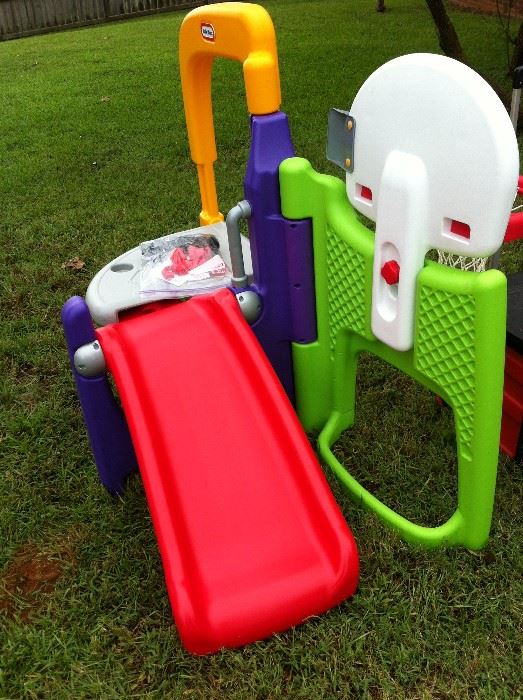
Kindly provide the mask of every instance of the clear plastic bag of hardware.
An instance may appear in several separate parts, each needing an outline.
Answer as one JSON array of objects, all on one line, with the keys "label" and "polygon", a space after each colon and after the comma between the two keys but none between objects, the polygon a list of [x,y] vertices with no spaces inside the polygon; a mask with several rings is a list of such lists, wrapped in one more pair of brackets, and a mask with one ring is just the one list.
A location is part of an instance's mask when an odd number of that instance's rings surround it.
[{"label": "clear plastic bag of hardware", "polygon": [[141,254],[140,293],[145,295],[160,292],[172,297],[185,297],[208,292],[231,284],[231,273],[220,254],[220,244],[215,236],[209,233],[183,232],[140,243]]}]

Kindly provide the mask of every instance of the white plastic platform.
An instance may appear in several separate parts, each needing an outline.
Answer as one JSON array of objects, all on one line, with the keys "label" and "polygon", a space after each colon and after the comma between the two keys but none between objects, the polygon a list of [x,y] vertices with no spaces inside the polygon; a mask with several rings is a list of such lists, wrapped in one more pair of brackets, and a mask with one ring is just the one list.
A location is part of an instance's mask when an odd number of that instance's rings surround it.
[{"label": "white plastic platform", "polygon": [[[140,293],[141,250],[138,246],[121,255],[109,263],[98,272],[90,283],[86,293],[86,302],[96,324],[103,326],[118,321],[119,312],[129,309],[154,301],[173,298],[168,292],[149,293],[145,295]],[[217,238],[220,246],[220,254],[227,266],[231,269],[231,263],[226,226],[224,222],[217,223],[180,232],[184,234],[211,234]],[[246,273],[250,280],[253,273],[249,239],[242,235],[242,248]]]}]

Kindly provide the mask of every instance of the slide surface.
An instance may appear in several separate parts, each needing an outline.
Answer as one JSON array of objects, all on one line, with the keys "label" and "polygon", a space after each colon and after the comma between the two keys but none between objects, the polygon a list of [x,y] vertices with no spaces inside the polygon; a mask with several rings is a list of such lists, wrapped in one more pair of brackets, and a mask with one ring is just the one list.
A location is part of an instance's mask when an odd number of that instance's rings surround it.
[{"label": "slide surface", "polygon": [[297,417],[256,338],[241,315],[235,297],[226,289],[212,295],[199,297],[105,327],[97,331],[108,366],[117,385],[132,436],[164,566],[169,597],[181,639],[190,652],[204,654],[226,647],[237,647],[284,630],[335,605],[354,593],[358,579],[358,556],[353,537],[333,497]]}]

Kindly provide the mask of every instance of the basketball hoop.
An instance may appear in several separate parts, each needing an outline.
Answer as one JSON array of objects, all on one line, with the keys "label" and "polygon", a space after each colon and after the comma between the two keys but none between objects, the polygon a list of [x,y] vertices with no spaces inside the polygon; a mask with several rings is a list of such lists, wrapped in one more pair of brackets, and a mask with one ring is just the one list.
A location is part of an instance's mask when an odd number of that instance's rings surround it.
[{"label": "basketball hoop", "polygon": [[445,252],[445,251],[438,250],[438,263],[446,266],[468,271],[479,272],[483,272],[487,269],[489,257],[468,257]]}]

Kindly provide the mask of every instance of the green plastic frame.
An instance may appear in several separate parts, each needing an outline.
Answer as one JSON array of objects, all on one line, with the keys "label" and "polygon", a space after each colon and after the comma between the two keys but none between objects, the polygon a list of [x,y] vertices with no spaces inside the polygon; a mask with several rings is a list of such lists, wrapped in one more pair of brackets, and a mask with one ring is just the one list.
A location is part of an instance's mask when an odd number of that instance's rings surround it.
[{"label": "green plastic frame", "polygon": [[[406,352],[399,352],[377,340],[371,332],[371,300],[374,236],[358,219],[347,198],[344,184],[337,178],[316,173],[305,159],[291,158],[280,165],[282,212],[289,219],[312,218],[318,338],[316,342],[306,345],[293,344],[293,354],[298,414],[306,430],[321,430],[318,441],[320,453],[356,500],[375,512],[405,539],[429,548],[450,545],[461,545],[477,550],[485,545],[490,531],[496,478],[502,402],[506,312],[506,277],[496,269],[480,273],[466,272],[427,261],[417,280],[414,348]],[[361,351],[370,351],[444,398],[453,409],[457,436],[458,478],[457,509],[445,523],[436,527],[427,527],[413,523],[392,510],[358,483],[332,453],[331,447],[343,430],[353,425],[355,416],[355,393],[358,356]]]}]

